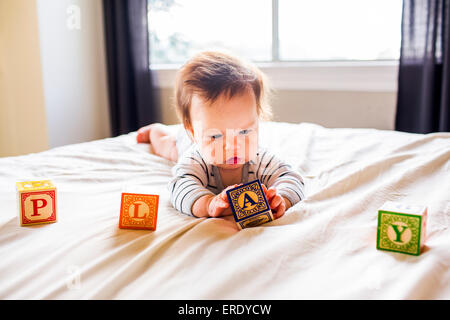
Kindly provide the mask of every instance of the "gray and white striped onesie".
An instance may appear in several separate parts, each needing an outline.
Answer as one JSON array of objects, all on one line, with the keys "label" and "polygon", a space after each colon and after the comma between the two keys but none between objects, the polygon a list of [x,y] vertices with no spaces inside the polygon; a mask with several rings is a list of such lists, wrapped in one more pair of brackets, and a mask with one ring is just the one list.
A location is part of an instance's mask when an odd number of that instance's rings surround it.
[{"label": "gray and white striped onesie", "polygon": [[[210,194],[217,195],[227,187],[223,185],[218,168],[214,165],[206,163],[199,151],[197,145],[191,144],[183,153],[176,164],[172,169],[173,178],[169,182],[167,186],[170,193],[170,199],[173,206],[179,211],[192,216],[192,207],[196,200],[202,196]],[[304,183],[300,174],[293,170],[290,165],[285,163],[264,148],[259,148],[255,161],[252,160],[244,164],[242,174],[242,179],[241,183],[246,183],[258,179],[267,187],[276,187],[277,191],[280,195],[285,197],[291,202],[292,206],[305,198],[304,193]]]}]

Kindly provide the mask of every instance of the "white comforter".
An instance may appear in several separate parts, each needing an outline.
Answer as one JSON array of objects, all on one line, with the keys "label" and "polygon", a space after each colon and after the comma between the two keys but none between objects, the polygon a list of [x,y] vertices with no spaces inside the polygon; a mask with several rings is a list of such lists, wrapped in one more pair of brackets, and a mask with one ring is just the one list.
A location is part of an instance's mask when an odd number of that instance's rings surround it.
[{"label": "white comforter", "polygon": [[[367,129],[329,129],[309,123],[294,124],[270,122],[261,124],[261,141],[293,165],[305,178],[307,199],[288,210],[282,218],[263,226],[238,231],[231,219],[196,219],[177,212],[170,204],[166,187],[173,163],[150,153],[147,144],[135,144],[135,133],[107,139],[57,148],[41,153],[0,159],[0,299],[7,299],[251,299],[450,299],[450,133],[422,135]],[[429,210],[426,246],[420,257],[376,250],[377,209],[387,200],[427,205]],[[15,182],[23,179],[38,180],[51,178],[57,186],[59,222],[52,224],[24,227],[18,225]],[[157,231],[118,230],[120,198],[123,191],[158,193],[160,198]]]}]

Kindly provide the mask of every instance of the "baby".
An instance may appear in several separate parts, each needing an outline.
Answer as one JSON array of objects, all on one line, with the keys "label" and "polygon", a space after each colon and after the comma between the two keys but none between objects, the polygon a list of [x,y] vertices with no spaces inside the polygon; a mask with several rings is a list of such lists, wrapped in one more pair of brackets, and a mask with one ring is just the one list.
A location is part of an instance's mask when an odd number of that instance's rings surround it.
[{"label": "baby", "polygon": [[171,134],[164,125],[157,123],[138,129],[137,142],[150,142],[156,154],[178,163],[172,169],[173,177],[168,185],[173,206],[181,212],[196,217],[215,217],[233,215],[225,193],[229,189],[256,179],[260,180],[275,219],[281,217],[287,209],[304,199],[304,185],[302,177],[287,164],[268,151],[258,145],[259,120],[270,120],[271,109],[267,102],[267,86],[264,76],[255,66],[227,54],[216,52],[202,52],[191,59],[178,70],[175,87],[176,111],[183,124],[176,136]]}]

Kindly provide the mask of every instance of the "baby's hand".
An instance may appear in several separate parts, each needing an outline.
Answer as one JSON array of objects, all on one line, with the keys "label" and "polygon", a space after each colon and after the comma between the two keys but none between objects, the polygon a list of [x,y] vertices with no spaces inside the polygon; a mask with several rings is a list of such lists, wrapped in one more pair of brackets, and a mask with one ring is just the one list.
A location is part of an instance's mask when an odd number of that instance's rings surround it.
[{"label": "baby's hand", "polygon": [[227,187],[219,194],[213,197],[209,203],[208,210],[209,216],[213,217],[217,217],[229,215],[232,215],[232,213],[228,200],[226,193],[227,190],[234,188],[240,185],[241,184],[236,184]]},{"label": "baby's hand", "polygon": [[272,210],[272,212],[274,219],[277,219],[284,215],[284,214],[286,210],[286,205],[285,201],[283,197],[277,193],[276,188],[272,187],[271,186],[268,190],[264,184],[262,184],[262,187],[267,199],[269,203],[269,205]]}]

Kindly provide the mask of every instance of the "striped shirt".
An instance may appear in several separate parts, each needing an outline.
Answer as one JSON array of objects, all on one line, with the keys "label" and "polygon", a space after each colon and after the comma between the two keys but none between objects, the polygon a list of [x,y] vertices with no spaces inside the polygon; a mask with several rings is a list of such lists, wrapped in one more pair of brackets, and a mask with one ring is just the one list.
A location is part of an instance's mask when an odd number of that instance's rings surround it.
[{"label": "striped shirt", "polygon": [[[227,187],[223,185],[219,171],[217,166],[206,163],[194,143],[182,156],[172,170],[173,177],[169,182],[167,186],[170,193],[170,199],[173,206],[180,212],[193,216],[192,211],[192,207],[196,200],[205,195],[217,195]],[[264,148],[259,148],[255,161],[252,160],[244,164],[242,171],[242,184],[258,179],[268,188],[275,187],[278,194],[286,198],[291,202],[292,206],[305,198],[304,193],[304,183],[302,178],[299,173],[292,169],[290,165],[285,163]]]}]

